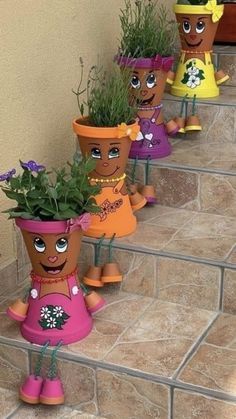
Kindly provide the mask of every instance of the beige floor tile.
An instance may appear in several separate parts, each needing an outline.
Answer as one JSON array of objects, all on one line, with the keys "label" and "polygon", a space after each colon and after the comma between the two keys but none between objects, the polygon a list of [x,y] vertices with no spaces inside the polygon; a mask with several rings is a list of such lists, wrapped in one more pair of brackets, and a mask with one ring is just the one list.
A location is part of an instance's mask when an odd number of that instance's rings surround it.
[{"label": "beige floor tile", "polygon": [[15,392],[10,390],[11,389],[0,388],[0,419],[4,419],[14,412],[19,405],[20,403],[18,396],[19,395]]},{"label": "beige floor tile", "polygon": [[144,249],[148,248],[149,249],[161,250],[171,239],[178,229],[173,228],[143,223],[138,225],[136,232],[129,236],[118,240],[128,246],[134,244]]},{"label": "beige floor tile", "polygon": [[196,353],[183,370],[178,379],[183,382],[227,393],[236,396],[236,351],[234,350],[223,347],[218,347],[208,344],[203,344],[197,351]]},{"label": "beige floor tile", "polygon": [[174,412],[173,419],[236,419],[236,404],[223,401],[207,397],[193,393],[188,393],[184,391],[180,390],[175,390],[174,395]]},{"label": "beige floor tile", "polygon": [[105,361],[158,375],[162,375],[171,377],[180,364],[186,354],[196,340],[205,329],[214,316],[212,312],[182,306],[160,301],[155,301],[143,315],[123,334],[109,354],[105,357]]},{"label": "beige floor tile", "polygon": [[33,406],[22,405],[15,413],[12,417],[16,419],[32,419],[36,418],[43,419],[96,419],[103,419],[100,417],[84,413],[77,411],[65,406],[45,406],[41,405]]},{"label": "beige floor tile", "polygon": [[199,308],[210,310],[217,310],[219,306],[220,280],[221,272],[219,268],[214,267],[197,263],[165,258],[158,258],[157,265],[157,297],[163,300]]},{"label": "beige floor tile", "polygon": [[107,289],[102,290],[102,294],[106,302],[106,306],[94,316],[101,320],[106,320],[117,323],[126,327],[132,322],[136,320],[140,316],[142,312],[146,310],[153,300],[150,298],[133,294],[122,292],[113,292],[109,294],[109,290]]},{"label": "beige floor tile", "polygon": [[[235,314],[236,314],[236,271],[234,270],[229,269],[225,269],[224,274],[224,280],[223,301],[223,311],[228,313]],[[229,258],[228,257],[228,262],[236,263],[236,254],[235,249]]]},{"label": "beige floor tile", "polygon": [[183,207],[198,198],[198,174],[192,172],[169,168],[151,166],[150,174],[150,178],[152,182],[156,187],[157,195],[158,202],[162,205],[167,205],[173,207]]},{"label": "beige floor tile", "polygon": [[147,224],[157,225],[165,227],[175,228],[179,228],[183,226],[186,222],[191,220],[195,216],[195,212],[185,210],[185,209],[167,207],[163,205],[156,205],[158,206],[146,207],[137,213],[137,218],[139,223],[141,222]]},{"label": "beige floor tile", "polygon": [[97,370],[97,397],[100,414],[112,419],[128,419],[132,418],[139,419],[149,418],[168,419],[168,390],[166,386],[149,381],[133,377],[123,374],[114,373],[101,370]]},{"label": "beige floor tile", "polygon": [[79,342],[72,344],[68,346],[68,351],[81,356],[84,355],[94,359],[101,360],[104,356],[112,347],[120,335],[124,330],[126,326],[116,323],[110,321],[95,319],[92,332],[83,340]]},{"label": "beige floor tile", "polygon": [[218,318],[214,324],[211,328],[209,333],[205,340],[207,344],[208,343],[217,346],[226,348],[235,349],[236,351],[236,316],[231,315],[223,313]]},{"label": "beige floor tile", "polygon": [[212,214],[219,214],[228,216],[235,217],[236,213],[236,178],[233,176],[226,176],[215,174],[209,174],[203,173],[200,177],[200,193],[199,197],[201,205],[201,210],[206,211]]},{"label": "beige floor tile", "polygon": [[142,295],[149,297],[154,297],[156,294],[156,269],[157,257],[152,255],[134,253],[132,262],[127,273],[124,277],[121,287],[123,291],[129,292]]},{"label": "beige floor tile", "polygon": [[203,213],[199,213],[189,222],[184,225],[184,226],[166,246],[164,246],[164,250],[202,258],[206,259],[225,260],[235,243],[236,231],[236,219],[231,217],[225,217],[218,215],[211,215]]},{"label": "beige floor tile", "polygon": [[25,378],[29,371],[28,358],[28,352],[22,349],[9,346],[9,345],[0,344],[0,387],[3,388],[8,389],[12,391],[18,392],[19,387]]}]

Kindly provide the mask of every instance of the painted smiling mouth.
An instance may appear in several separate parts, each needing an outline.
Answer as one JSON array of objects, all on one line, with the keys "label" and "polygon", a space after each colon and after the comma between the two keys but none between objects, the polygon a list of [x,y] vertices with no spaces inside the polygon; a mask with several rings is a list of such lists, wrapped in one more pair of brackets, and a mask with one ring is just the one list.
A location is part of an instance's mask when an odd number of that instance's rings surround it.
[{"label": "painted smiling mouth", "polygon": [[149,98],[144,100],[138,99],[137,98],[137,103],[139,106],[143,106],[148,105],[153,101],[155,94],[154,94]]},{"label": "painted smiling mouth", "polygon": [[190,47],[196,47],[201,46],[199,45],[203,42],[202,41],[201,39],[197,44],[192,44],[190,43],[186,40],[185,40],[189,48]]},{"label": "painted smiling mouth", "polygon": [[108,177],[113,176],[120,167],[117,166],[115,170],[113,170],[115,171],[110,174],[106,175],[105,174],[101,174],[97,171],[95,169],[95,171],[99,176]]},{"label": "painted smiling mouth", "polygon": [[67,261],[66,259],[61,265],[57,266],[52,266],[54,267],[43,265],[45,264],[40,263],[44,270],[49,274],[55,275],[60,273],[64,267]]}]

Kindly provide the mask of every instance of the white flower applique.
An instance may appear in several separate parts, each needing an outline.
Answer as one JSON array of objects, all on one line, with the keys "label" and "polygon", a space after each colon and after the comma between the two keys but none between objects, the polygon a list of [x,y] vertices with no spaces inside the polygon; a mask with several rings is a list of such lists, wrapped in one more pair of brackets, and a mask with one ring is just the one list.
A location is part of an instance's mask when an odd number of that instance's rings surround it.
[{"label": "white flower applique", "polygon": [[64,310],[62,306],[58,305],[54,306],[55,305],[45,305],[47,306],[42,306],[40,312],[40,320],[38,321],[43,330],[52,329],[56,328],[57,329],[62,330],[64,325],[65,325],[70,317]]},{"label": "white flower applique", "polygon": [[181,81],[182,83],[187,85],[189,88],[193,89],[201,85],[201,80],[205,80],[204,71],[196,67],[196,65],[195,61],[190,61],[186,66],[186,71],[185,71],[183,79]]}]

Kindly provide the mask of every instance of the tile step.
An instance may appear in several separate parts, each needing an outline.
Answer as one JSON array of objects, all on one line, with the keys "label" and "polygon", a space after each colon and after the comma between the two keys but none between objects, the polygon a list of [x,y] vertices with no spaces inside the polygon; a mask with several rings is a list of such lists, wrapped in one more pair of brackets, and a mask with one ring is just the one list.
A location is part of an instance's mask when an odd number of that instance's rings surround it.
[{"label": "tile step", "polygon": [[236,86],[236,46],[233,46],[215,45],[213,49],[215,57],[216,63],[217,68],[221,69],[227,74],[231,77],[230,78],[225,84],[226,85]]},{"label": "tile step", "polygon": [[[196,112],[200,119],[202,127],[202,131],[187,133],[189,134],[184,134],[184,139],[196,138],[200,142],[204,143],[204,144],[213,142],[218,144],[235,143],[235,131],[236,109],[236,87],[225,86],[221,88],[221,93],[219,97],[210,99],[197,99],[197,110]],[[164,116],[166,121],[180,114],[182,98],[173,96],[166,92],[164,95],[163,102]],[[188,99],[187,116],[191,115],[192,111],[192,99]],[[182,138],[183,138],[183,133],[176,136]]]},{"label": "tile step", "polygon": [[[165,158],[150,161],[150,181],[156,188],[158,200],[159,204],[175,207],[191,209],[195,211],[199,211],[233,217],[236,216],[236,194],[235,190],[236,178],[236,144],[207,142],[204,144],[195,139],[187,139],[183,138],[182,140],[172,140],[172,154]],[[141,184],[145,182],[144,178],[146,161],[139,160],[137,165],[136,176],[137,181]],[[133,161],[130,160],[128,166],[128,174],[130,174],[133,167]]]},{"label": "tile step", "polygon": [[[236,324],[236,316],[228,315],[217,312],[189,307],[111,289],[101,290],[107,302],[106,307],[94,316],[94,328],[90,335],[82,341],[62,348],[58,353],[58,367],[65,387],[66,403],[68,407],[107,418],[128,419],[132,413],[134,418],[158,417],[162,419],[175,418],[214,418],[218,416],[206,416],[206,412],[214,412],[220,408],[225,414],[220,419],[236,418],[236,376],[234,370],[236,366],[236,349],[234,332]],[[21,336],[18,325],[7,318],[4,312],[10,301],[6,301],[1,304],[0,323],[0,356],[2,387],[11,391],[16,392],[30,365],[34,367],[39,346],[27,343]],[[46,366],[50,359],[45,359]]]},{"label": "tile step", "polygon": [[[230,313],[236,313],[236,218],[181,209],[157,205],[156,207],[143,209],[137,213],[138,225],[135,233],[127,237],[116,239],[113,244],[114,251],[113,260],[118,262],[124,276],[123,283],[112,287],[124,291],[203,309],[220,310]],[[95,239],[84,237],[80,260],[80,278],[82,279],[89,265],[93,263]],[[101,266],[108,261],[108,249],[109,241],[104,239],[100,261]]]}]

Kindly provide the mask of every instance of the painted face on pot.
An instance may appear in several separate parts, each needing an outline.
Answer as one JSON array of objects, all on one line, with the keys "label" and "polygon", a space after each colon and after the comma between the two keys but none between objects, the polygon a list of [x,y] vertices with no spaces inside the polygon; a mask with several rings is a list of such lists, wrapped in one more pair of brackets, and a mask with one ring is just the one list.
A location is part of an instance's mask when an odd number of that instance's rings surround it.
[{"label": "painted face on pot", "polygon": [[167,75],[168,74],[161,70],[153,70],[147,69],[135,68],[132,72],[130,83],[131,102],[136,102],[139,107],[151,107],[159,105],[161,101],[163,94],[165,86]]},{"label": "painted face on pot", "polygon": [[177,14],[176,17],[179,24],[179,30],[182,49],[187,50],[199,52],[207,51],[211,50],[216,31],[219,22],[213,23],[212,20],[212,15],[208,14],[204,15],[191,14],[187,15],[181,14]]},{"label": "painted face on pot", "polygon": [[88,155],[92,157],[96,162],[96,166],[94,170],[89,175],[94,178],[99,178],[109,179],[116,178],[122,176],[125,171],[125,169],[131,144],[131,140],[127,137],[120,138],[120,139],[115,138],[107,139],[89,138],[79,137],[80,147],[83,155]]},{"label": "painted face on pot", "polygon": [[82,235],[81,230],[76,230],[69,234],[46,234],[30,233],[26,231],[22,231],[25,242],[31,261],[34,273],[38,274],[39,276],[53,278],[64,276],[69,274],[75,270],[77,263],[80,250],[80,244]]}]

